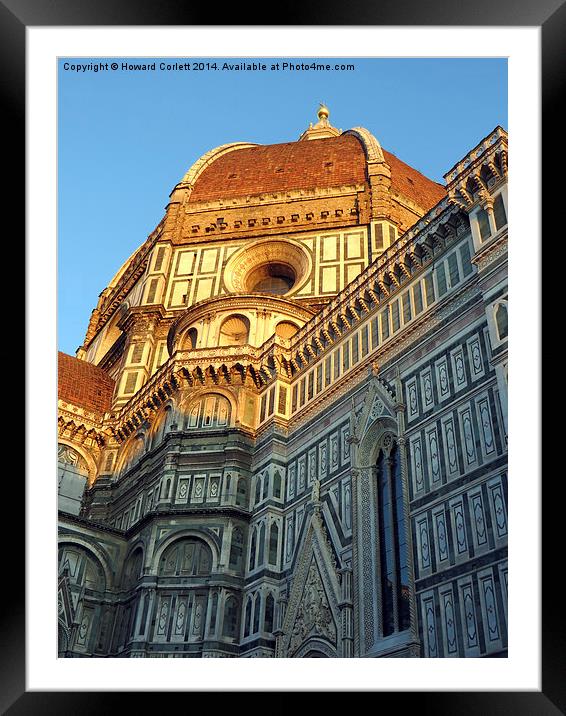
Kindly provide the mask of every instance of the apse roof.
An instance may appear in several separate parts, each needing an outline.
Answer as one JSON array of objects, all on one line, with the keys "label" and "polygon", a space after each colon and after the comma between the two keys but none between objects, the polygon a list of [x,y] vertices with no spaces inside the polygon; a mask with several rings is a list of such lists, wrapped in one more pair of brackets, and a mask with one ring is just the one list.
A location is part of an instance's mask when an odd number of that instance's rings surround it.
[{"label": "apse roof", "polygon": [[110,409],[115,383],[104,370],[92,364],[61,352],[58,352],[58,395],[59,399],[89,410],[100,412],[105,412]]}]

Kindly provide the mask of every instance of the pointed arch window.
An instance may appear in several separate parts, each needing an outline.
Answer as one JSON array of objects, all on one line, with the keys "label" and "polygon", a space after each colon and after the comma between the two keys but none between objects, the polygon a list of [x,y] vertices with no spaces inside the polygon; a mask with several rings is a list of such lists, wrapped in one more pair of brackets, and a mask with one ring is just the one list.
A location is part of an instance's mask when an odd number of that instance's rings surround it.
[{"label": "pointed arch window", "polygon": [[281,497],[282,481],[280,472],[277,469],[274,474],[273,481],[273,496],[278,499]]},{"label": "pointed arch window", "polygon": [[218,606],[218,593],[215,592],[212,597],[211,607],[210,626],[210,633],[214,633],[216,629],[216,625]]},{"label": "pointed arch window", "polygon": [[238,622],[238,604],[236,598],[233,596],[229,596],[225,603],[223,626],[223,630],[222,631],[224,637],[235,638],[237,634]]},{"label": "pointed arch window", "polygon": [[249,596],[246,603],[245,615],[244,624],[244,638],[250,635],[251,622],[252,602],[252,598],[253,597]]},{"label": "pointed arch window", "polygon": [[266,599],[265,610],[264,627],[264,631],[268,633],[272,633],[274,625],[274,619],[275,603],[273,595],[270,593]]},{"label": "pointed arch window", "polygon": [[268,473],[267,472],[264,476],[263,481],[263,487],[262,500],[263,500],[267,499],[269,490],[269,484],[270,478]]},{"label": "pointed arch window", "polygon": [[259,538],[258,561],[258,566],[264,563],[265,544],[266,532],[265,521],[261,526],[259,534]]},{"label": "pointed arch window", "polygon": [[279,532],[279,528],[276,522],[273,522],[270,527],[269,540],[269,553],[268,560],[269,564],[273,565],[277,565],[278,547]]},{"label": "pointed arch window", "polygon": [[499,340],[503,340],[507,338],[508,334],[508,321],[507,304],[503,302],[497,305],[495,313],[495,317],[498,336]]},{"label": "pointed arch window", "polygon": [[377,461],[377,487],[380,561],[381,565],[382,628],[383,637],[409,628],[409,590],[408,557],[400,457],[398,444],[389,436],[389,444],[381,449]]},{"label": "pointed arch window", "polygon": [[240,570],[242,565],[243,549],[244,538],[242,530],[238,527],[236,527],[233,532],[232,537],[229,564],[229,569]]},{"label": "pointed arch window", "polygon": [[263,479],[261,475],[258,475],[256,479],[255,496],[255,504],[259,504],[262,498],[262,487]]},{"label": "pointed arch window", "polygon": [[240,478],[237,484],[236,505],[242,507],[247,507],[247,493],[246,482],[244,478]]},{"label": "pointed arch window", "polygon": [[258,592],[255,597],[254,606],[253,631],[253,633],[257,633],[259,630],[260,621],[261,603],[261,594]]},{"label": "pointed arch window", "polygon": [[255,565],[256,550],[257,536],[257,530],[254,528],[252,531],[250,550],[249,567],[250,571],[254,569]]}]

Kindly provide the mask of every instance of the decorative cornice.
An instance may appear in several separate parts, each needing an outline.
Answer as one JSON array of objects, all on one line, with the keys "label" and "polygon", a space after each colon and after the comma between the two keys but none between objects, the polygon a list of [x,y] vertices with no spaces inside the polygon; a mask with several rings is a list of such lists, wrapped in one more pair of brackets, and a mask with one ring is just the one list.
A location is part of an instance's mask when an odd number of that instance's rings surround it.
[{"label": "decorative cornice", "polygon": [[497,235],[483,247],[478,250],[472,260],[478,267],[479,272],[483,271],[499,257],[507,253],[508,247],[508,237],[507,228],[498,235]]},{"label": "decorative cornice", "polygon": [[469,211],[479,202],[489,201],[490,191],[507,178],[508,138],[507,132],[498,126],[459,162],[449,171],[444,176],[447,183],[447,190],[450,203]]}]

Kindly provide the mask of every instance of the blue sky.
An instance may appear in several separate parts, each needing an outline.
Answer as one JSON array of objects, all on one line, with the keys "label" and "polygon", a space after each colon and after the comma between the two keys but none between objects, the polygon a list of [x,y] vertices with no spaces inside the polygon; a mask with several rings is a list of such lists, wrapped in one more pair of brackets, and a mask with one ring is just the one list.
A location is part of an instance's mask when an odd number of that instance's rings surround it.
[{"label": "blue sky", "polygon": [[[271,64],[287,61],[311,63],[312,59],[276,58],[244,61],[268,64],[268,71],[241,71],[203,70],[132,72],[117,70],[77,72],[64,69],[64,63],[127,62],[160,62],[160,58],[65,58],[59,60],[58,79],[58,349],[73,355],[82,343],[92,309],[96,306],[98,297],[125,260],[141,245],[163,216],[170,191],[196,159],[212,148],[232,141],[249,141],[264,144],[295,141],[310,122],[315,122],[319,101],[329,105],[331,124],[344,130],[357,126],[367,127],[387,150],[436,181],[443,182],[443,174],[498,124],[507,129],[507,63],[506,59],[325,59],[323,63],[341,62],[355,64],[355,71],[270,71]],[[201,62],[236,63],[245,59],[202,58]]]}]

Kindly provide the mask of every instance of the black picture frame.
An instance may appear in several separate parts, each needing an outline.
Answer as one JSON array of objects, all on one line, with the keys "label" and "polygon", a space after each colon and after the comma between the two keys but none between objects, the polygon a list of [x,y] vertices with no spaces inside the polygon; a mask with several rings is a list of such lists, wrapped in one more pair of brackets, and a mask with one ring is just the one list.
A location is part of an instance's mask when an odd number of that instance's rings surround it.
[{"label": "black picture frame", "polygon": [[[547,140],[542,147],[546,167],[565,166],[561,161],[564,151],[561,133],[564,122],[564,81],[566,65],[566,4],[564,0],[476,0],[464,4],[433,0],[423,3],[404,0],[384,0],[378,3],[357,0],[341,3],[327,3],[296,7],[286,5],[285,24],[350,26],[355,25],[466,26],[538,26],[541,31],[542,59],[542,128]],[[14,222],[13,236],[21,235],[21,217],[25,216],[24,179],[25,135],[25,92],[26,26],[181,25],[207,25],[214,12],[206,12],[205,7],[188,7],[176,0],[132,0],[118,2],[114,0],[59,0],[52,2],[37,0],[0,0],[0,57],[3,77],[0,86],[3,108],[4,137],[18,151],[9,171],[10,180],[4,191],[5,206]],[[557,573],[561,560],[558,510],[561,504],[562,479],[556,471],[550,490],[543,491],[543,518],[542,683],[541,692],[389,692],[379,694],[380,708],[384,708],[384,699],[395,698],[396,708],[414,708],[425,714],[529,714],[546,715],[566,713],[566,630]],[[25,555],[22,549],[26,540],[20,526],[19,532],[5,530],[4,607],[1,613],[0,686],[0,710],[13,716],[30,713],[52,714],[102,714],[111,710],[110,700],[125,706],[125,695],[100,692],[28,692],[25,683]],[[253,18],[262,18],[261,8],[237,3],[222,9],[222,25],[254,25]],[[542,205],[556,221],[556,208],[562,205],[558,193],[561,182],[550,178],[548,170],[543,184]],[[11,505],[25,505],[24,480],[9,472]],[[531,375],[532,390],[540,391],[539,376]],[[144,694],[145,706],[151,708],[153,694]],[[313,690],[325,690],[324,684],[313,684]],[[28,351],[34,339],[28,335],[26,340]],[[26,409],[32,408],[32,399],[27,395]]]}]

